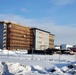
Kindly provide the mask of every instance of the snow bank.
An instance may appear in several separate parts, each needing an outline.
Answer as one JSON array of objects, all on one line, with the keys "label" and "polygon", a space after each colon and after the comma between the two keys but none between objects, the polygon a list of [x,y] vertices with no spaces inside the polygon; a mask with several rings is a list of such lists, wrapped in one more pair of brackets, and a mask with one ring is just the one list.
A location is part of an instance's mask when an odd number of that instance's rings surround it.
[{"label": "snow bank", "polygon": [[2,49],[0,49],[0,51],[1,53]]},{"label": "snow bank", "polygon": [[36,69],[39,70],[43,70],[43,68],[37,65],[38,66],[32,66]]},{"label": "snow bank", "polygon": [[17,63],[5,62],[7,63],[3,62],[0,61],[0,75],[10,75],[11,74],[18,75],[22,74],[20,75],[25,75],[27,73],[31,71],[31,67],[30,66],[26,66],[19,64],[21,63]]},{"label": "snow bank", "polygon": [[[49,70],[45,69],[45,68],[38,65],[33,66],[25,65],[21,65],[20,63],[16,63],[6,62],[7,63],[3,62],[0,62],[0,75],[13,75],[11,74],[16,75],[76,75],[76,66],[71,69],[67,67],[69,66],[65,66],[61,68],[59,68],[56,66],[55,66]],[[74,65],[74,64],[73,63],[73,65]]]},{"label": "snow bank", "polygon": [[[60,55],[60,59],[61,59],[59,62],[59,55],[53,55],[49,56],[51,55],[46,55],[46,59],[45,61],[45,56],[43,55],[35,55],[34,53],[33,58],[33,60],[31,60],[32,55],[28,54],[26,54],[26,51],[22,50],[13,51],[9,50],[11,51],[5,50],[0,50],[0,56],[1,54],[0,59],[2,61],[6,61],[4,62],[0,62],[0,75],[13,75],[11,74],[16,75],[76,75],[76,65],[75,56],[74,55],[70,56],[72,55],[64,56],[66,55]],[[5,56],[7,55],[9,54],[9,58]],[[13,62],[19,62],[17,63],[11,63]],[[10,62],[5,62],[7,61],[12,61]],[[74,60],[75,62],[72,62]],[[68,62],[69,60],[70,62]],[[23,64],[25,65],[22,65]]]},{"label": "snow bank", "polygon": [[3,50],[3,54],[8,54],[10,52],[7,50]]},{"label": "snow bank", "polygon": [[65,66],[60,69],[64,72],[67,72],[69,68],[66,66]]},{"label": "snow bank", "polygon": [[15,52],[13,51],[6,50],[2,50],[2,53],[5,55],[15,55]]},{"label": "snow bank", "polygon": [[27,54],[29,52],[26,50],[18,50],[14,52],[17,54]]},{"label": "snow bank", "polygon": [[1,61],[0,62],[0,75],[2,75],[4,71],[4,67]]},{"label": "snow bank", "polygon": [[15,55],[15,52],[11,51],[9,51],[10,56],[11,55]]},{"label": "snow bank", "polygon": [[23,74],[31,71],[31,67],[30,66],[26,66],[22,65],[19,63],[11,63],[9,62],[7,63],[9,72],[15,75],[19,74]]},{"label": "snow bank", "polygon": [[15,51],[9,50],[1,50],[0,48],[0,52],[1,52],[5,55],[11,55],[22,54],[27,54],[27,50],[13,50]]}]

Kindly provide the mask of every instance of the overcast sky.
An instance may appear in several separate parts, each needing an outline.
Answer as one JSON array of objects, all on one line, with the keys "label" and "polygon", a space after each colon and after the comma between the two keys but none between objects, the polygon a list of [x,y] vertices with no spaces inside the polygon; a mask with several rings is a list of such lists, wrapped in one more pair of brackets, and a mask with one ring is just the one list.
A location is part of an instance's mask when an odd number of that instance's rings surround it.
[{"label": "overcast sky", "polygon": [[65,44],[69,44],[73,45],[76,44],[76,0],[0,0],[0,20],[16,21],[14,22],[19,23],[26,26],[37,27],[41,29],[45,29],[45,30],[50,32],[55,35],[55,43],[56,45]]}]

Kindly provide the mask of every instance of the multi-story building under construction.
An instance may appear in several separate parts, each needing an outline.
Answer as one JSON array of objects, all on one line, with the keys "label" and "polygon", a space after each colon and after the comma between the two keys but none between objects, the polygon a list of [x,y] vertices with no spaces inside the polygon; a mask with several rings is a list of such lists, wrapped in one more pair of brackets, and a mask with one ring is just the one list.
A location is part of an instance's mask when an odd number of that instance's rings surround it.
[{"label": "multi-story building under construction", "polygon": [[54,46],[54,35],[53,34],[49,34],[51,33],[47,31],[41,29],[28,27],[20,25],[15,23],[3,21],[1,21],[0,24],[0,48],[3,49],[14,50],[18,49],[22,49],[31,50],[33,48],[37,50],[43,50],[49,48],[53,48]]}]

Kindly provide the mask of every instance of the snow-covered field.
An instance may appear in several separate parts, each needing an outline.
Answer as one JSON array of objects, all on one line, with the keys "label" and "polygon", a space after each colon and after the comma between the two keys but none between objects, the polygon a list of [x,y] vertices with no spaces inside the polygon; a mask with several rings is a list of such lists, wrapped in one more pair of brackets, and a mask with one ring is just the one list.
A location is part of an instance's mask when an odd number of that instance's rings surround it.
[{"label": "snow-covered field", "polygon": [[27,51],[21,51],[23,50],[19,51],[12,51],[4,50],[0,50],[0,75],[76,75],[76,55],[67,55],[69,54],[65,55],[64,54],[60,55],[58,54],[50,55],[40,55],[36,54],[38,55],[34,54],[33,55],[31,54],[27,54]]}]

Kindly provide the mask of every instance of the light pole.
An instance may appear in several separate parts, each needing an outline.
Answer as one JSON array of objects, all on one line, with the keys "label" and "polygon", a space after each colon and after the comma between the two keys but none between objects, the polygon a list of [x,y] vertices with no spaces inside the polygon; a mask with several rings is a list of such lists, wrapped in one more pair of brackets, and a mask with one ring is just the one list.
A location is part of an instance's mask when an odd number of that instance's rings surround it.
[{"label": "light pole", "polygon": [[[34,48],[34,44],[31,46],[33,47],[32,50],[32,58],[31,58],[33,61],[33,56]],[[33,39],[35,40],[35,32],[33,29],[33,35],[34,33],[33,37],[34,37]]]}]

